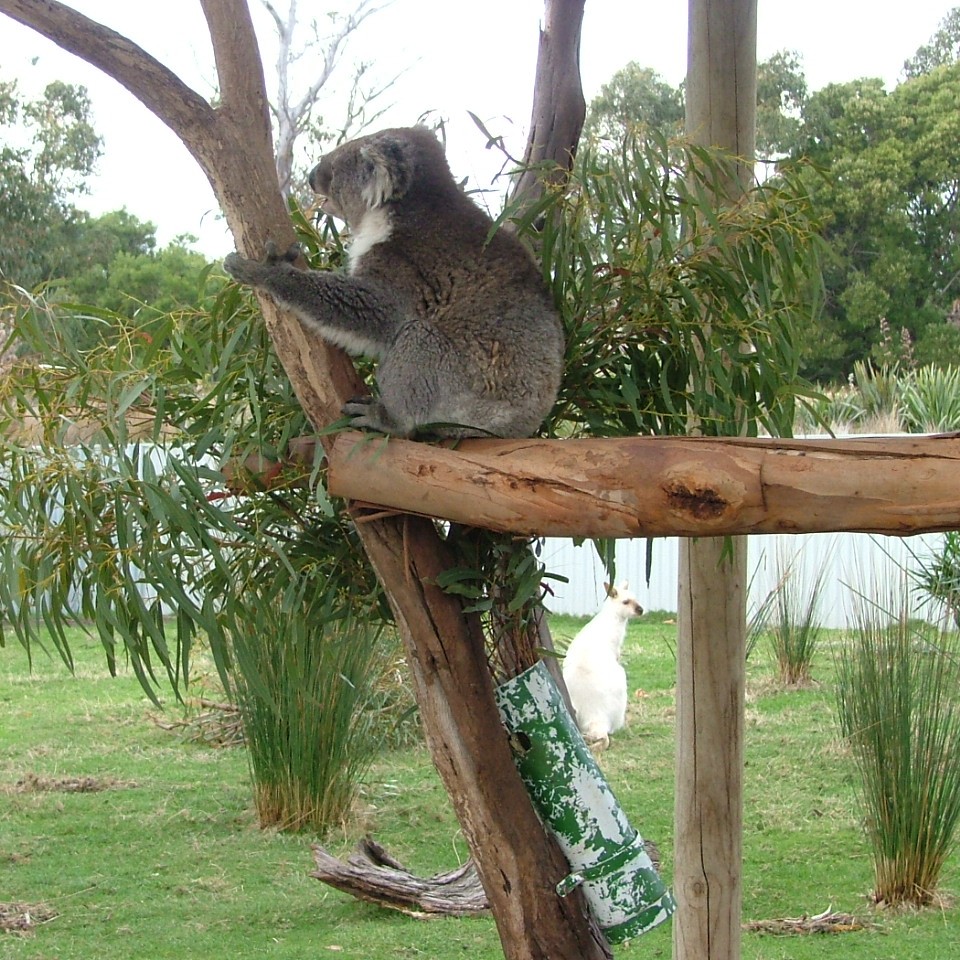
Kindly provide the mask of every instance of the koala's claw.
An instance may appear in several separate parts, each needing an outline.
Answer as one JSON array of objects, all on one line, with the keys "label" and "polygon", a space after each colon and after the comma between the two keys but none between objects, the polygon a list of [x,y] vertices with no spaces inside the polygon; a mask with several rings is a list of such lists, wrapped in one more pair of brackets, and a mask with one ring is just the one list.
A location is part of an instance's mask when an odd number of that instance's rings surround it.
[{"label": "koala's claw", "polygon": [[265,248],[265,255],[262,261],[247,259],[235,252],[228,255],[223,262],[224,269],[231,277],[239,282],[255,286],[261,283],[265,275],[271,272],[270,268],[286,263],[292,263],[300,257],[302,253],[300,245],[296,242],[281,253],[274,241],[267,241]]},{"label": "koala's claw", "polygon": [[352,398],[341,407],[341,413],[351,418],[351,427],[355,429],[372,430],[390,435],[404,435],[387,415],[379,402],[373,396],[358,396]]}]

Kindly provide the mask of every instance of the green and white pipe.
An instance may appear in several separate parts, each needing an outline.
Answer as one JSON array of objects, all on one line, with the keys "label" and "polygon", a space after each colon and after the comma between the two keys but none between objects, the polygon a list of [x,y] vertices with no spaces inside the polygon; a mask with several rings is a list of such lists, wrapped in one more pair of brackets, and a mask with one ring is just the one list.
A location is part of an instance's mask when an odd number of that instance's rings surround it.
[{"label": "green and white pipe", "polygon": [[545,665],[541,662],[497,688],[496,696],[500,714],[509,733],[517,768],[543,821],[554,834],[572,869],[556,888],[563,897],[580,885],[600,928],[611,943],[619,943],[639,935],[670,918],[676,907],[672,896],[664,886],[644,848],[642,837],[631,827],[579,731]]}]

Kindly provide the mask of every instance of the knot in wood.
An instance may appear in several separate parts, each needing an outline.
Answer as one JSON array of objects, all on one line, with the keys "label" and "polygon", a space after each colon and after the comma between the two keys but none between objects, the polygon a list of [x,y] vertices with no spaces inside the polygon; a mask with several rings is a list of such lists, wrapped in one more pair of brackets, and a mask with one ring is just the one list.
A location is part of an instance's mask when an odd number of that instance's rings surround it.
[{"label": "knot in wood", "polygon": [[703,464],[691,464],[668,472],[663,481],[662,486],[669,510],[676,515],[692,519],[701,524],[717,523],[728,520],[731,516],[739,512],[743,504],[745,492],[742,484],[730,478],[716,480],[708,477]]}]

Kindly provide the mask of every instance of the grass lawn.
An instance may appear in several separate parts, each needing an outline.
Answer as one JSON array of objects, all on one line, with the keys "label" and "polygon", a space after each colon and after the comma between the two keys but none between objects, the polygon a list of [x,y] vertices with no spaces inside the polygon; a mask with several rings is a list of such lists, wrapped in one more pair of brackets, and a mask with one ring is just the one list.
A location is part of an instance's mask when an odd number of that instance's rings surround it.
[{"label": "grass lawn", "polygon": [[[216,749],[191,743],[154,722],[158,713],[129,673],[109,678],[98,646],[77,633],[74,640],[76,675],[36,650],[31,673],[25,653],[15,642],[0,650],[0,904],[27,903],[57,914],[27,936],[0,932],[0,957],[12,960],[149,960],[200,958],[295,958],[339,956],[368,960],[414,958],[492,960],[503,956],[490,918],[418,921],[359,902],[310,878],[312,837],[259,830],[253,815],[245,754],[241,748]],[[745,932],[743,955],[748,960],[952,960],[960,955],[960,910],[948,895],[941,910],[896,914],[877,910],[867,902],[873,870],[858,824],[854,770],[838,737],[833,701],[831,656],[821,651],[814,665],[815,686],[798,691],[776,688],[765,650],[759,647],[749,663],[744,855],[744,920],[765,920],[816,914],[827,909],[854,914],[871,925],[861,932],[782,936]],[[600,762],[636,829],[660,845],[668,883],[672,856],[674,626],[652,618],[632,625],[624,653],[632,693],[628,728],[616,736]],[[323,843],[345,854],[358,837],[369,831],[406,865],[423,874],[451,868],[468,854],[425,748],[386,752],[370,772],[356,816]],[[615,951],[618,957],[671,957],[669,924]],[[947,865],[943,894],[960,892],[960,861],[955,853]],[[555,634],[572,637],[579,621],[555,617]],[[178,719],[183,710],[169,697],[164,719]],[[202,693],[203,678],[190,692]]]}]

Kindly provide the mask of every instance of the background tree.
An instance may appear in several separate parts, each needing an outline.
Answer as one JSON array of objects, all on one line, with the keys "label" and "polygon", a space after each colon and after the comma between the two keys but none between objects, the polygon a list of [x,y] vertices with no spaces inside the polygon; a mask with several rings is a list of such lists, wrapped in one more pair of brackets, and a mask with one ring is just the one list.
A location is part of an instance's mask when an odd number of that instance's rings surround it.
[{"label": "background tree", "polygon": [[[960,7],[949,13],[932,39],[905,66],[906,79],[889,92],[879,78],[860,78],[809,93],[798,54],[782,50],[757,65],[757,156],[775,163],[786,158],[810,163],[807,183],[814,205],[825,222],[824,311],[801,324],[805,375],[823,382],[845,380],[859,361],[889,362],[889,340],[883,330],[892,329],[900,363],[947,364],[960,350],[960,324],[947,322],[960,296],[960,186],[954,154],[960,128],[956,106],[960,94]],[[652,71],[634,63],[617,72],[589,107],[587,130],[621,144],[630,123],[640,123],[671,137],[683,112],[683,89],[673,89]]]},{"label": "background tree", "polygon": [[63,242],[77,227],[82,215],[75,206],[103,146],[91,123],[89,99],[85,89],[56,81],[48,85],[39,100],[23,100],[14,81],[0,82],[0,127],[3,131],[3,144],[0,148],[0,191],[4,197],[0,209],[0,277],[28,288],[61,274],[68,265],[70,251]]},{"label": "background tree", "polygon": [[[376,119],[377,113],[368,116],[365,111],[393,81],[361,89],[361,81],[370,69],[370,63],[362,62],[356,67],[343,120],[331,130],[328,117],[319,117],[316,112],[322,90],[329,85],[343,58],[347,42],[364,22],[388,6],[393,1],[361,0],[347,13],[329,12],[324,25],[316,16],[305,22],[300,19],[298,0],[286,0],[285,7],[270,0],[259,0],[273,21],[278,41],[276,64],[277,94],[270,107],[274,119],[276,166],[281,190],[286,197],[294,191],[297,140],[307,134],[313,142],[333,136],[339,140],[357,132]],[[297,64],[306,57],[311,64],[310,81],[304,86],[296,82],[293,75]],[[308,39],[298,46],[298,36],[308,34]]]},{"label": "background tree", "polygon": [[960,59],[960,7],[954,7],[949,11],[928,43],[920,47],[912,58],[908,59],[904,65],[904,74],[906,78],[911,79],[934,70],[938,67],[948,65]]},{"label": "background tree", "polygon": [[[683,131],[685,109],[684,86],[672,87],[656,71],[632,61],[616,72],[590,103],[584,128],[586,136],[622,143],[628,130],[638,124],[667,138],[679,136]],[[799,54],[787,50],[778,52],[758,64],[757,105],[757,132],[758,154],[761,159],[773,159],[791,152],[796,145],[807,89]]]},{"label": "background tree", "polygon": [[682,89],[671,87],[656,71],[632,61],[616,72],[590,103],[584,127],[585,136],[622,142],[627,130],[639,124],[666,137],[678,135],[683,128],[684,106]]},{"label": "background tree", "polygon": [[[105,311],[98,321],[77,321],[69,311],[40,311],[35,319],[42,326],[52,318],[85,346],[117,334],[110,312],[145,321],[170,310],[196,307],[204,297],[209,266],[203,256],[189,248],[190,237],[177,238],[161,251],[156,250],[156,227],[121,209],[94,217],[79,206],[103,146],[95,132],[90,102],[84,89],[55,81],[34,102],[20,98],[15,81],[0,84],[0,124],[6,131],[5,144],[0,150],[0,183],[5,201],[0,206],[0,278],[30,291],[43,286],[48,305],[67,302],[82,303],[92,311]],[[34,346],[43,350],[42,339]]]},{"label": "background tree", "polygon": [[960,331],[945,322],[960,281],[960,178],[955,161],[955,144],[960,133],[960,121],[955,105],[960,94],[960,64],[952,64],[904,81],[889,93],[878,78],[831,85],[811,95],[806,102],[800,142],[793,155],[812,161],[816,168],[808,178],[812,199],[827,219],[825,237],[830,251],[825,270],[826,302],[821,324],[807,328],[806,372],[820,380],[843,379],[860,359],[879,358],[883,343],[882,320],[895,331],[907,331],[918,363],[948,362],[960,346]]},{"label": "background tree", "polygon": [[783,50],[775,53],[765,61],[759,61],[757,69],[757,159],[769,162],[790,153],[795,148],[800,131],[807,95],[807,83],[803,73],[800,55],[796,51]]}]

